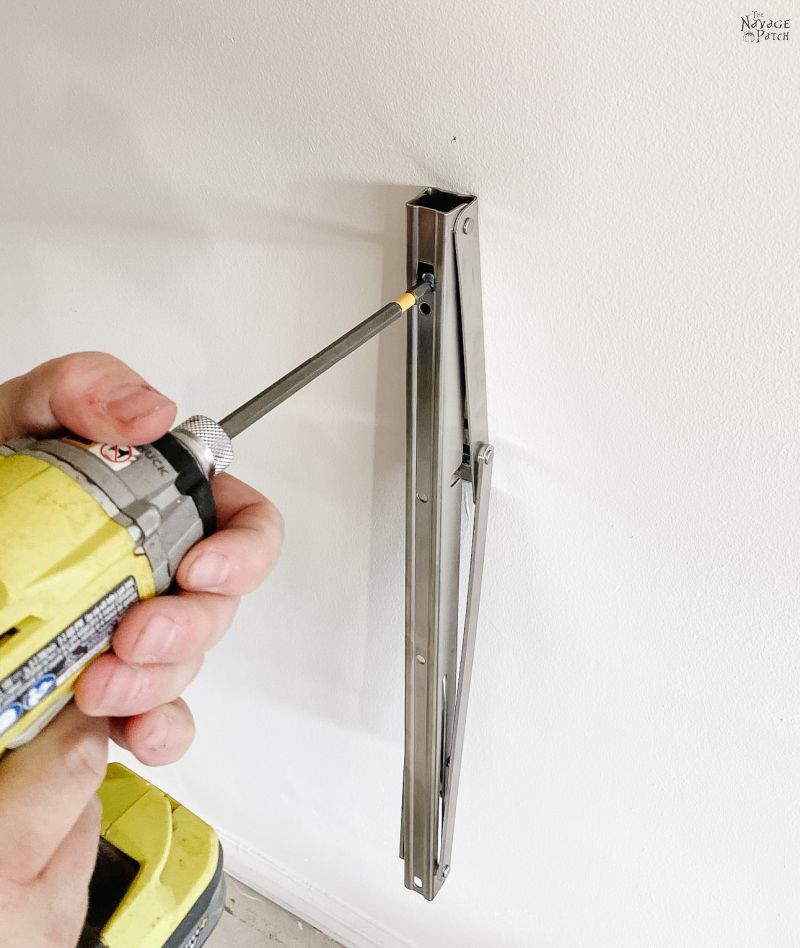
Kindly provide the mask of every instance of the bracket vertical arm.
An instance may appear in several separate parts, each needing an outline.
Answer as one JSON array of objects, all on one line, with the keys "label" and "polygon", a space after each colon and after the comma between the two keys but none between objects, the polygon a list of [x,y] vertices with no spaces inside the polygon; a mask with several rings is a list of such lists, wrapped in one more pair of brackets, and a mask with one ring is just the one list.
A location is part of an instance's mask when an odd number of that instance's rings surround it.
[{"label": "bracket vertical arm", "polygon": [[[449,872],[470,678],[473,662],[486,534],[493,448],[488,442],[477,209],[475,197],[429,189],[408,204],[408,283],[426,280],[433,284],[433,295],[411,311],[408,323],[407,528],[406,561],[406,728],[401,845],[406,887],[433,899]],[[465,498],[474,509],[464,628],[459,656],[459,619],[462,511]]]}]

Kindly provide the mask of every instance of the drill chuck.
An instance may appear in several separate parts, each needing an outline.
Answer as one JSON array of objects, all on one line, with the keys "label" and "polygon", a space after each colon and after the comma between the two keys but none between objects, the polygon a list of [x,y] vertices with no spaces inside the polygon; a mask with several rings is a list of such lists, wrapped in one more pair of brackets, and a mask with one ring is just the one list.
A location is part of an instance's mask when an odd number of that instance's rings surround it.
[{"label": "drill chuck", "polygon": [[173,436],[191,451],[200,464],[209,479],[223,472],[231,465],[234,456],[231,438],[217,422],[203,415],[192,415],[172,431]]}]

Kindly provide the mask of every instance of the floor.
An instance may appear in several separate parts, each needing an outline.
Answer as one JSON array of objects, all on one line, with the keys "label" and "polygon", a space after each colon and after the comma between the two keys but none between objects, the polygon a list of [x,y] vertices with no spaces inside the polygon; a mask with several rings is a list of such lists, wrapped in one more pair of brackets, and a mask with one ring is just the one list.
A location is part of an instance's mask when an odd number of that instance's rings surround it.
[{"label": "floor", "polygon": [[209,948],[261,948],[267,944],[271,948],[343,948],[337,943],[308,924],[231,877],[227,875],[227,899],[223,916],[216,929],[208,941]]}]

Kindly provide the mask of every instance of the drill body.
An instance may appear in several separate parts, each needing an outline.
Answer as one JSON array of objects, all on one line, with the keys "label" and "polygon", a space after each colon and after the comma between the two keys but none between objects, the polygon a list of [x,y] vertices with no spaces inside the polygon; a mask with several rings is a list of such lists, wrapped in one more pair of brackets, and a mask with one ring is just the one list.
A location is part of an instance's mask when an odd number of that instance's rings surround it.
[{"label": "drill body", "polygon": [[92,659],[109,647],[112,631],[127,607],[169,589],[181,558],[195,542],[216,529],[216,513],[209,481],[215,458],[191,426],[191,420],[151,445],[132,447],[102,445],[71,436],[60,439],[18,439],[0,447],[0,753],[33,737],[70,698],[76,678]]},{"label": "drill body", "polygon": [[[153,444],[137,447],[105,445],[72,436],[40,440],[25,437],[0,446],[0,754],[33,738],[70,699],[78,676],[94,658],[109,647],[113,631],[127,607],[170,589],[180,560],[195,542],[214,531],[217,518],[209,479],[233,459],[229,439],[212,420],[194,416]],[[225,895],[221,848],[214,830],[179,803],[121,765],[112,763],[99,793],[104,808],[98,858],[89,891],[89,911],[79,945],[84,948],[197,948],[208,939],[222,913]]]}]

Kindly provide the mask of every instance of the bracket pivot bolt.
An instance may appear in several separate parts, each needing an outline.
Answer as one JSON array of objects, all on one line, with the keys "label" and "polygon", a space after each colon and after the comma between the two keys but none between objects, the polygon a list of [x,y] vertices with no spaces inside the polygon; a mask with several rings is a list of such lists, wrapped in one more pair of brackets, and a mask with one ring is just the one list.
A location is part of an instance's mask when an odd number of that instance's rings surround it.
[{"label": "bracket pivot bolt", "polygon": [[465,235],[469,235],[473,231],[474,225],[474,220],[468,216],[463,223],[462,230]]}]

